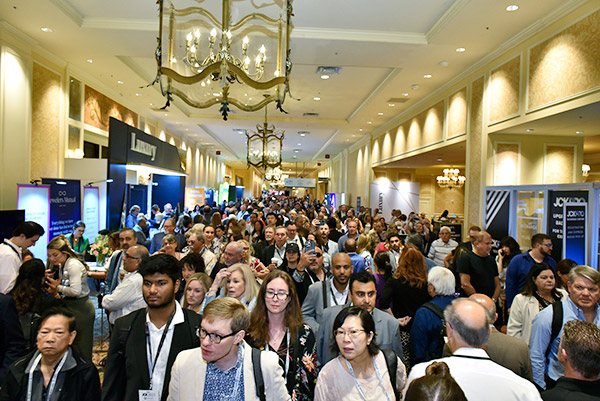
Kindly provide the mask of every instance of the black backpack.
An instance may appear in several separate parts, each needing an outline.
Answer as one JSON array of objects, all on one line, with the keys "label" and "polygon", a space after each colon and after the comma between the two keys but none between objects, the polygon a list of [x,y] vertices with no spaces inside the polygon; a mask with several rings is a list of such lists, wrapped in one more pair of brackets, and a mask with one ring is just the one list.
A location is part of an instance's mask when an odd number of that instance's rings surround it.
[{"label": "black backpack", "polygon": [[262,401],[266,401],[265,387],[261,364],[261,353],[262,351],[256,348],[252,347],[251,352],[252,350],[252,361],[254,377],[256,392],[257,397]]},{"label": "black backpack", "polygon": [[562,327],[563,323],[563,313],[564,315],[562,301],[558,301],[552,303],[553,314],[552,319],[551,332],[551,336],[545,354],[546,360],[551,352],[552,343],[558,336]]},{"label": "black backpack", "polygon": [[441,326],[440,330],[438,347],[432,352],[434,353],[429,355],[430,359],[429,360],[441,358],[443,354],[443,349],[445,344],[446,330],[446,322],[444,317],[443,310],[437,305],[432,302],[427,302],[422,306],[432,311],[441,321]]},{"label": "black backpack", "polygon": [[401,399],[401,395],[396,387],[397,377],[397,368],[398,366],[396,353],[392,350],[387,349],[385,350],[382,349],[381,352],[383,353],[390,378],[390,379],[395,396],[397,400]]}]

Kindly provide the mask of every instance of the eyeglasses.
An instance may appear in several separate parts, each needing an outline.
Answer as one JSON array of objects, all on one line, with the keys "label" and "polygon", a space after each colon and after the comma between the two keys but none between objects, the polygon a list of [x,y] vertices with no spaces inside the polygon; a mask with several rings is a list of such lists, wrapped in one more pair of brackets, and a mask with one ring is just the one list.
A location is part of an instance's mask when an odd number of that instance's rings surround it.
[{"label": "eyeglasses", "polygon": [[208,336],[209,339],[211,343],[216,344],[220,344],[223,339],[230,337],[236,334],[237,334],[237,332],[233,332],[229,334],[225,335],[221,335],[214,333],[209,333],[205,330],[202,328],[198,328],[196,331],[196,335],[202,340],[203,340]]},{"label": "eyeglasses", "polygon": [[360,335],[361,333],[366,331],[363,329],[352,329],[348,330],[338,329],[334,332],[336,337],[344,337],[347,335],[352,339],[357,339]]},{"label": "eyeglasses", "polygon": [[547,246],[548,248],[552,248],[553,247],[553,243],[548,243],[544,244],[541,244]]},{"label": "eyeglasses", "polygon": [[289,295],[288,293],[282,291],[278,292],[273,291],[271,290],[267,290],[265,293],[265,297],[268,299],[274,299],[276,296],[279,300],[283,301],[287,299]]},{"label": "eyeglasses", "polygon": [[135,257],[130,255],[126,253],[124,253],[123,256],[123,258],[134,259],[140,259],[140,257]]}]

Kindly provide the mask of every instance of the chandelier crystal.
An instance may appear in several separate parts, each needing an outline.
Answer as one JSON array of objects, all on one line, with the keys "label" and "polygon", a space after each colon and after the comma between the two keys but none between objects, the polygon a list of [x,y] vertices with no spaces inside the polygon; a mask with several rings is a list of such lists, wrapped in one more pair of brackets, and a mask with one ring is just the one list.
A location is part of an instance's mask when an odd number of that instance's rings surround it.
[{"label": "chandelier crystal", "polygon": [[[275,101],[277,109],[285,112],[282,107],[289,90],[289,77],[292,66],[290,55],[289,40],[291,30],[292,0],[286,0],[258,5],[253,2],[244,0],[223,0],[219,2],[202,2],[205,7],[198,7],[199,0],[158,0],[160,21],[158,43],[155,55],[157,63],[157,75],[153,83],[158,83],[167,101],[163,108],[167,108],[176,96],[191,107],[203,109],[220,104],[219,112],[226,121],[232,105],[241,110],[250,112],[258,110]],[[220,21],[216,16],[219,11],[214,4],[221,4]]]},{"label": "chandelier crystal", "polygon": [[459,169],[443,169],[443,176],[437,176],[436,180],[438,185],[443,188],[448,188],[450,189],[455,188],[459,188],[463,187],[466,181],[466,177],[461,175]]}]

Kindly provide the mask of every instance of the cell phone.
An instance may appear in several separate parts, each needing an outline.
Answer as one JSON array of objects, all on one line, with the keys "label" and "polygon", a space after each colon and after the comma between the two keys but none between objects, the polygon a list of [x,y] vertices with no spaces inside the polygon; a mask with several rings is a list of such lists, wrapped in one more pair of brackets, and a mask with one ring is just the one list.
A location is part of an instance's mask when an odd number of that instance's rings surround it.
[{"label": "cell phone", "polygon": [[311,240],[307,240],[305,243],[304,250],[306,252],[314,251],[315,249],[315,242]]},{"label": "cell phone", "polygon": [[318,222],[320,222],[320,225],[325,225],[326,224],[326,220],[324,219],[322,219]]}]

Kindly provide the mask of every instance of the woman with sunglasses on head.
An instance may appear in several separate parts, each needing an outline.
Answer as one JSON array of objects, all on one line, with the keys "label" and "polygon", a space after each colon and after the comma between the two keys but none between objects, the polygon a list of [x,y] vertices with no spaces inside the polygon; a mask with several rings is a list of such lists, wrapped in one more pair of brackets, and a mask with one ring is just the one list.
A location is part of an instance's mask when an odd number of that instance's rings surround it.
[{"label": "woman with sunglasses on head", "polygon": [[289,393],[293,400],[313,400],[316,375],[316,352],[315,337],[310,327],[303,322],[300,304],[297,297],[294,283],[288,274],[276,269],[265,278],[258,294],[256,306],[251,315],[249,332],[246,339],[251,346],[276,352],[279,357],[279,363],[284,371],[284,378]]},{"label": "woman with sunglasses on head", "polygon": [[[254,274],[247,264],[240,263],[235,263],[228,268],[220,270],[217,274],[209,290],[206,295],[205,305],[217,298],[224,297],[229,297],[236,298],[246,306],[251,313],[257,302],[257,295],[259,291],[259,287],[256,281]],[[203,307],[200,307],[200,314],[203,314]]]},{"label": "woman with sunglasses on head", "polygon": [[[392,401],[400,398],[395,395],[401,393],[406,381],[406,370],[400,358],[396,356],[396,362],[397,366],[395,374],[389,372],[386,358],[376,343],[375,323],[370,313],[360,307],[352,306],[343,309],[335,318],[332,334],[332,351],[341,355],[326,364],[320,372],[315,391],[315,401],[336,401],[340,400],[349,401]],[[392,379],[395,375],[395,382],[393,386]]]}]

